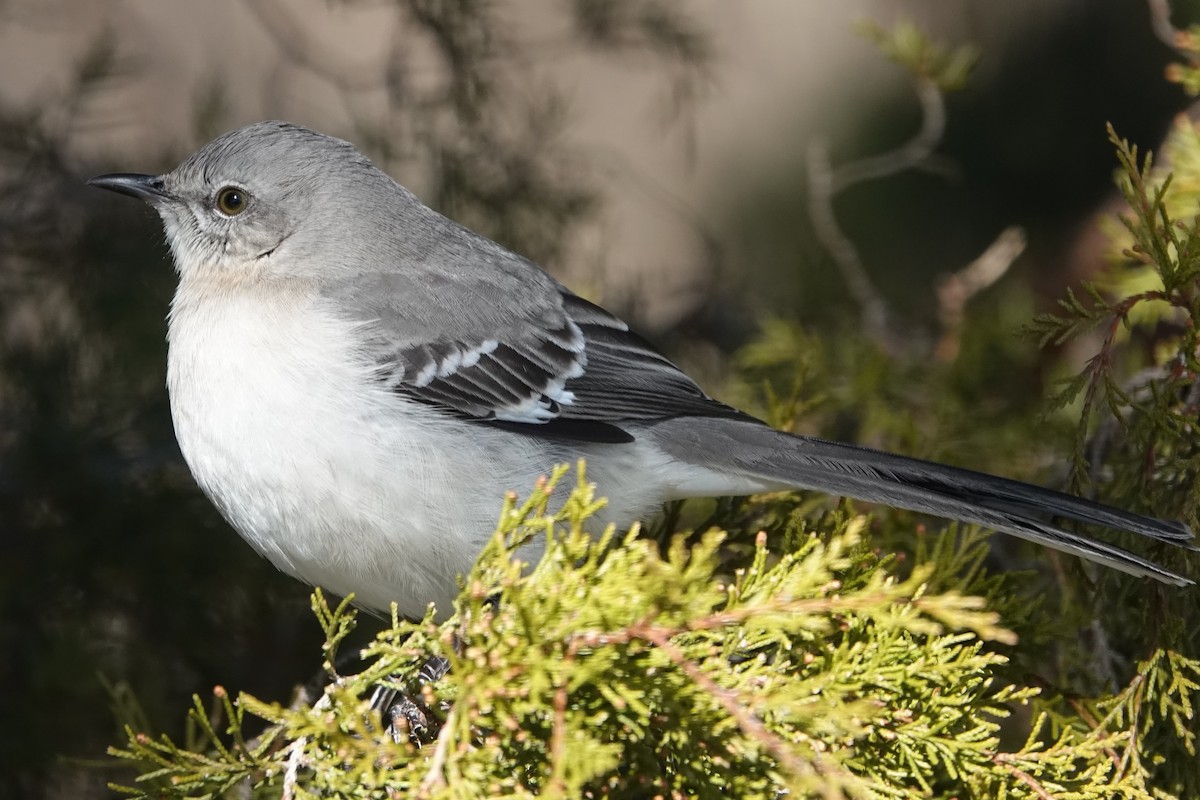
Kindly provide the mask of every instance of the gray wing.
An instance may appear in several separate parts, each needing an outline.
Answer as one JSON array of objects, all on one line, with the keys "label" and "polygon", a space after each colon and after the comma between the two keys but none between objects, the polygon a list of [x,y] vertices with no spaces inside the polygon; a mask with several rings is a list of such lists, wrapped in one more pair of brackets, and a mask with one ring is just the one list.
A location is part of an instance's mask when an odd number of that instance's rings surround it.
[{"label": "gray wing", "polygon": [[406,267],[403,276],[391,272],[325,291],[341,309],[354,308],[352,316],[369,333],[368,356],[377,365],[379,379],[398,394],[438,407],[459,416],[520,431],[564,438],[597,441],[630,441],[621,423],[689,415],[749,417],[708,397],[690,378],[616,317],[566,290],[531,264],[496,248],[490,261],[465,274],[419,265]]}]

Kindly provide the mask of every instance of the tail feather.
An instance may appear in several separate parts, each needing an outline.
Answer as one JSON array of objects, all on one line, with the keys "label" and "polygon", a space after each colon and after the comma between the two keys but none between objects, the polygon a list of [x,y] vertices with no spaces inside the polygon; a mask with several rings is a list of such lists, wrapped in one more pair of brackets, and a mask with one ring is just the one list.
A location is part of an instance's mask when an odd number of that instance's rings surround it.
[{"label": "tail feather", "polygon": [[1130,573],[1181,586],[1192,581],[1124,549],[1063,528],[1053,520],[1064,518],[1089,524],[1136,533],[1158,541],[1193,550],[1191,530],[1181,522],[1161,520],[1115,508],[1053,490],[987,474],[825,440],[791,435],[743,420],[680,418],[653,426],[655,442],[672,457],[719,472],[733,470],[781,488],[811,489],[979,525],[1025,539]]}]

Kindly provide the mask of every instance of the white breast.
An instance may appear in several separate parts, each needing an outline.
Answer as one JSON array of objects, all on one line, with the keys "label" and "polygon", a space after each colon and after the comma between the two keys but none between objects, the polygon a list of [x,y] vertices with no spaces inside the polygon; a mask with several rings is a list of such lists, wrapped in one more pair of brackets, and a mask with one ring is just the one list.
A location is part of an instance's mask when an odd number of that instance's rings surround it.
[{"label": "white breast", "polygon": [[356,326],[337,318],[304,284],[255,282],[218,286],[185,276],[173,302],[169,328],[168,386],[174,423],[181,450],[199,485],[249,544],[287,573],[342,595],[353,592],[360,604],[385,611],[394,600],[404,616],[421,616],[431,600],[446,614],[457,591],[456,576],[466,573],[494,529],[505,491],[524,494],[557,463],[588,457],[590,476],[611,499],[604,518],[624,525],[654,510],[666,497],[693,494],[670,484],[664,455],[642,443],[571,448],[452,417],[386,390],[356,348]]},{"label": "white breast", "polygon": [[[468,447],[441,447],[432,432],[459,425],[425,405],[405,401],[372,381],[353,345],[353,327],[324,313],[304,287],[252,285],[220,291],[185,280],[177,294],[170,317],[168,379],[173,418],[182,453],[199,484],[238,532],[281,570],[340,594],[354,592],[363,605],[384,609],[394,600],[405,615],[419,616],[431,600],[447,611],[455,590],[454,575],[465,572],[494,527],[504,490],[531,486],[532,477],[511,474],[503,465],[521,464],[532,456],[502,450],[485,428],[462,440]],[[455,482],[466,480],[495,499],[472,508],[452,501]]]}]

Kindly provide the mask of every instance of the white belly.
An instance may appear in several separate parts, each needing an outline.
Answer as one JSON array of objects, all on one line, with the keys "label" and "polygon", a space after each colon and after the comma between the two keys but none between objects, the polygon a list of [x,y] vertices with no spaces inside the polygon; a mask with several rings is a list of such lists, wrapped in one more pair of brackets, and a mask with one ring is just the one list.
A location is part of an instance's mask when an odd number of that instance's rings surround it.
[{"label": "white belly", "polygon": [[[493,531],[506,490],[524,495],[557,462],[587,453],[560,452],[549,455],[529,438],[450,418],[427,405],[405,400],[374,381],[352,344],[352,327],[319,312],[303,289],[240,287],[223,293],[207,290],[202,301],[185,279],[173,304],[169,335],[168,384],[176,434],[184,456],[199,485],[249,544],[286,573],[343,595],[353,592],[361,605],[385,611],[393,600],[405,616],[420,616],[432,600],[444,616],[457,592],[455,577],[466,572]],[[618,501],[605,516],[625,523],[654,509],[667,492],[661,487],[632,482],[629,476],[646,473],[630,467],[647,456],[639,446],[624,447],[620,458],[588,471]]]}]

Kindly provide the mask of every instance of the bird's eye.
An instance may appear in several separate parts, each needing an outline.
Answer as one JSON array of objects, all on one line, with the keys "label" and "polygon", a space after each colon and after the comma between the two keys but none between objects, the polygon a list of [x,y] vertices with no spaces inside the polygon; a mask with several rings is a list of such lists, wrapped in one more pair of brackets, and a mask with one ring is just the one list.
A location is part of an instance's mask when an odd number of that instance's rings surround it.
[{"label": "bird's eye", "polygon": [[250,197],[248,193],[241,189],[230,186],[218,190],[215,203],[218,210],[222,213],[230,217],[238,215],[247,207]]}]

